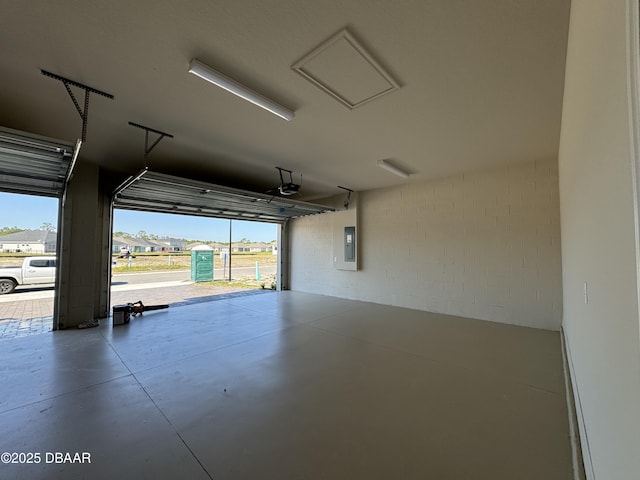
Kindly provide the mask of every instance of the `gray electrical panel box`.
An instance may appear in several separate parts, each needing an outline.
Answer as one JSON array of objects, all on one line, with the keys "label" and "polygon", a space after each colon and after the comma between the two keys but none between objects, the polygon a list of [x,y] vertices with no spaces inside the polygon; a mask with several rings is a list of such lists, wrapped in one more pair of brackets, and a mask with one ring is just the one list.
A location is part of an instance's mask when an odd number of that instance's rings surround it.
[{"label": "gray electrical panel box", "polygon": [[348,226],[344,228],[344,262],[355,262],[356,258],[356,240],[355,236],[356,232],[355,230],[355,226]]}]

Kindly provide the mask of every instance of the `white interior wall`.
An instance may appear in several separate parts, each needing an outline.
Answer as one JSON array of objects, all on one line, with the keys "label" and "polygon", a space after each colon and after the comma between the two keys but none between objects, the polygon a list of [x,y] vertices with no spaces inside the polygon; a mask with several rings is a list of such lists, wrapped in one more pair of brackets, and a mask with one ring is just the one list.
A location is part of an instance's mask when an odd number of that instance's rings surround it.
[{"label": "white interior wall", "polygon": [[639,341],[631,145],[629,118],[628,59],[627,33],[630,20],[637,21],[637,13],[629,17],[627,10],[631,5],[623,0],[582,0],[572,2],[559,159],[564,307],[563,325],[569,353],[587,478],[603,480],[626,480],[640,477],[640,348]]},{"label": "white interior wall", "polygon": [[556,330],[560,328],[562,305],[557,163],[553,160],[430,181],[412,182],[397,187],[361,192],[358,197],[359,238],[358,243],[359,272],[338,271],[332,268],[332,213],[297,219],[291,223],[291,289],[525,326]]}]

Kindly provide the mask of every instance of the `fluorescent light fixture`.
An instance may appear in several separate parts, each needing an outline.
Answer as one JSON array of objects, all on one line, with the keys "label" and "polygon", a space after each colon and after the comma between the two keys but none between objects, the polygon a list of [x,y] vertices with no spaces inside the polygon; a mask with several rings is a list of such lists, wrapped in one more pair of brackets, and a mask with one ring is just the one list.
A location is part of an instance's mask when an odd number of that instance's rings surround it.
[{"label": "fluorescent light fixture", "polygon": [[377,161],[378,166],[396,175],[404,178],[408,178],[411,174],[391,164],[386,160],[378,160],[378,163]]},{"label": "fluorescent light fixture", "polygon": [[295,116],[295,112],[267,98],[232,79],[197,60],[193,59],[190,63],[189,68],[189,72],[203,79],[260,107],[288,121],[292,120]]}]

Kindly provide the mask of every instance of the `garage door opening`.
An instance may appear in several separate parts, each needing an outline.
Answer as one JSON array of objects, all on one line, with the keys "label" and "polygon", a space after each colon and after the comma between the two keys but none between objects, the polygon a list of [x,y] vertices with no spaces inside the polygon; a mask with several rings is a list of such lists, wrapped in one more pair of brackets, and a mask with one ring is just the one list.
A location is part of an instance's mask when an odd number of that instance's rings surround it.
[{"label": "garage door opening", "polygon": [[0,193],[0,209],[3,213],[0,219],[0,339],[13,338],[48,332],[52,331],[56,275],[56,251],[58,240],[57,225],[59,202],[58,198],[10,193]]},{"label": "garage door opening", "polygon": [[[72,143],[0,126],[0,188],[3,204],[1,222],[9,229],[15,227],[23,232],[36,230],[45,231],[47,235],[28,234],[13,231],[19,238],[3,238],[1,251],[14,255],[32,255],[41,252],[46,258],[36,262],[21,260],[31,277],[38,282],[49,281],[51,270],[58,274],[56,253],[60,250],[60,237],[55,231],[60,224],[60,201],[64,196],[67,185],[72,175],[81,145],[79,140]],[[53,313],[57,306],[54,297],[57,292],[55,287],[46,293],[53,298],[45,303],[36,299],[10,306],[4,305],[0,314],[0,338],[50,331],[53,326]],[[9,295],[9,301],[0,301],[0,305],[11,302],[11,295],[17,295],[18,289],[12,290],[12,283],[18,279],[13,278],[10,283],[4,282],[4,293],[0,298]],[[31,292],[23,295],[40,296],[39,292]],[[33,319],[47,319],[39,323]],[[5,280],[10,274],[5,271]],[[51,253],[53,240],[55,245]]]},{"label": "garage door opening", "polygon": [[[222,295],[249,293],[265,293],[276,288],[276,276],[278,260],[278,224],[121,209],[115,208],[113,218],[113,229],[111,251],[111,307],[141,300],[146,305],[162,304],[177,305],[213,300]],[[204,276],[198,263],[202,257],[208,265]]]},{"label": "garage door opening", "polygon": [[[243,225],[271,224],[278,239],[275,252],[273,246],[273,235],[265,239],[272,259],[276,260],[276,279],[261,276],[273,274],[260,270],[260,261],[255,264],[255,276],[261,290],[274,289],[286,289],[288,281],[288,272],[286,231],[289,220],[299,217],[333,211],[332,207],[296,200],[287,194],[259,193],[170,175],[145,169],[125,180],[113,191],[114,218],[118,210],[134,211],[183,217],[194,217],[222,222],[230,227],[228,240],[220,241],[214,237],[200,238],[206,244],[213,240],[209,247],[222,264],[222,279],[230,275],[232,284],[234,268],[241,267],[234,260],[253,253],[255,238],[241,233]],[[121,252],[129,259],[134,252],[114,246],[114,254]],[[243,268],[251,270],[254,262],[250,265],[243,264]],[[211,268],[215,276],[216,266]]]}]

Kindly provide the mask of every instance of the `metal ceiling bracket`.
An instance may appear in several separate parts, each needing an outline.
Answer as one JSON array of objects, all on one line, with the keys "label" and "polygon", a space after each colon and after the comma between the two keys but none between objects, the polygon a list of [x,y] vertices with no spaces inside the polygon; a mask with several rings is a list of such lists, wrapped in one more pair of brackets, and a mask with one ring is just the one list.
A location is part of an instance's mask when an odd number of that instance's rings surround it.
[{"label": "metal ceiling bracket", "polygon": [[[42,74],[51,78],[61,81],[64,85],[76,108],[82,120],[83,125],[82,130],[82,135],[81,139],[84,143],[86,140],[86,134],[88,121],[89,101],[90,93],[94,93],[111,99],[115,98],[111,94],[98,90],[83,84],[44,70],[40,70]],[[81,108],[70,86],[76,87],[85,91],[84,104],[84,109]]]},{"label": "metal ceiling bracket", "polygon": [[347,197],[344,203],[345,210],[346,209],[348,209],[350,203],[350,199],[351,195],[353,192],[353,190],[345,187],[341,186],[338,185],[337,187],[344,190],[348,192],[347,195]]},{"label": "metal ceiling bracket", "polygon": [[[132,126],[145,130],[145,156],[146,158],[151,151],[164,137],[173,138],[173,135],[145,126],[132,122],[127,122]],[[149,131],[159,135],[155,142],[149,147]]]}]

